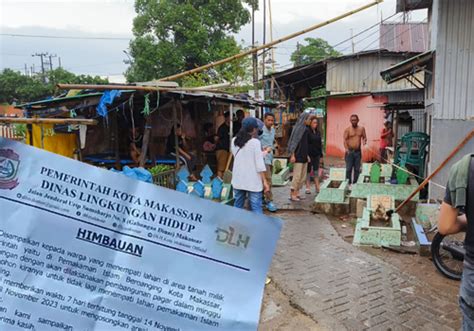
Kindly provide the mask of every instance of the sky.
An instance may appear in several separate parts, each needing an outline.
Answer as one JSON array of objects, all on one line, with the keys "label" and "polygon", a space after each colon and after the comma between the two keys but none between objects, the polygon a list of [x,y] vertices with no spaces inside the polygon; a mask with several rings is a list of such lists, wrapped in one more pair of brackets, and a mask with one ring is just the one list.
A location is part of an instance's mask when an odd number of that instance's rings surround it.
[{"label": "sky", "polygon": [[[101,75],[115,82],[124,82],[123,74],[127,66],[124,62],[127,58],[126,50],[132,37],[133,18],[135,17],[134,0],[0,0],[0,69],[10,68],[24,72],[26,66],[28,70],[40,70],[40,58],[32,55],[46,52],[57,56],[51,58],[53,67],[58,67],[60,57],[62,67],[77,74]],[[273,28],[272,32],[274,40],[321,22],[368,3],[371,0],[271,0]],[[325,27],[278,45],[275,50],[276,70],[284,70],[291,67],[290,56],[295,49],[297,42],[304,43],[305,37],[324,38],[332,45],[343,43],[335,48],[343,53],[350,53],[352,49],[350,38],[358,33],[395,13],[396,0],[385,0],[383,3]],[[374,28],[354,39],[355,51],[378,48],[378,30]],[[256,12],[256,42],[263,43],[263,0],[260,0],[260,10]],[[244,46],[251,45],[251,25],[247,24],[235,37]],[[410,21],[422,21],[426,19],[426,10],[411,12],[409,17]],[[10,36],[10,34],[36,36],[74,37],[77,39],[69,39]],[[266,41],[270,41],[269,16],[267,4],[267,20]],[[398,14],[387,21],[402,22],[402,14]],[[77,38],[111,38],[93,40]]]}]

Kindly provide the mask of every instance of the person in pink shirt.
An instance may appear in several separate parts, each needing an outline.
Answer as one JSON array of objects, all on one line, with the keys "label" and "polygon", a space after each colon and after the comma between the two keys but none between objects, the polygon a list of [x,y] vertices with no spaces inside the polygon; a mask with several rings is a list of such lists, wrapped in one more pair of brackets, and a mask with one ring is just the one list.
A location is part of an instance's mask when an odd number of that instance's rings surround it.
[{"label": "person in pink shirt", "polygon": [[390,121],[385,121],[384,126],[384,127],[381,132],[380,141],[380,162],[382,163],[386,163],[387,161],[387,152],[386,147],[388,147],[392,146],[393,134]]}]

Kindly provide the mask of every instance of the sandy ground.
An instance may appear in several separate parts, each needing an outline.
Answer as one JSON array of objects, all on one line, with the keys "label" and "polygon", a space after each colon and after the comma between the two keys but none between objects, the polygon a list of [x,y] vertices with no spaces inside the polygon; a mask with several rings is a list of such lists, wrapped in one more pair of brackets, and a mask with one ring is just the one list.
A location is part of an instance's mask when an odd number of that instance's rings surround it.
[{"label": "sandy ground", "polygon": [[321,330],[316,322],[309,317],[293,307],[291,305],[288,299],[276,286],[272,281],[270,284],[266,285],[264,296],[263,305],[260,318],[259,331],[275,331],[273,330],[290,331],[296,330],[300,331]]}]

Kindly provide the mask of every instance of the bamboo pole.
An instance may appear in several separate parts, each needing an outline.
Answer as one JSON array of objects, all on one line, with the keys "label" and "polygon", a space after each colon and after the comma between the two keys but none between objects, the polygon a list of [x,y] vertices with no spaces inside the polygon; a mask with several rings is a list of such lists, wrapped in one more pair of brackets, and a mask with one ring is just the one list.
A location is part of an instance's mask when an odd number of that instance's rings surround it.
[{"label": "bamboo pole", "polygon": [[7,124],[55,124],[59,125],[63,124],[78,125],[80,124],[85,125],[97,125],[97,120],[91,119],[67,118],[22,118],[0,117],[0,123]]},{"label": "bamboo pole", "polygon": [[120,90],[141,91],[154,92],[158,91],[165,92],[202,92],[221,93],[225,93],[225,92],[215,89],[207,87],[183,88],[166,88],[151,86],[127,85],[103,84],[105,85],[91,84],[57,84],[56,86],[60,89],[75,90],[92,89],[100,91],[111,90]]},{"label": "bamboo pole", "polygon": [[189,75],[194,74],[219,65],[224,64],[229,62],[246,56],[257,52],[264,49],[269,48],[275,45],[294,38],[306,33],[317,29],[325,26],[349,16],[369,8],[384,1],[382,0],[375,0],[375,1],[351,11],[345,13],[335,17],[327,21],[322,22],[309,27],[303,30],[293,33],[284,37],[271,42],[248,50],[227,58],[214,62],[212,62],[203,66],[199,67],[159,79],[161,81],[166,81],[173,80]]},{"label": "bamboo pole", "polygon": [[[272,15],[271,0],[268,0],[269,8],[269,15],[270,33],[270,42],[273,42],[273,30]],[[271,49],[272,55],[272,72],[275,72],[275,54],[273,46]],[[273,82],[272,83],[273,85]]]}]

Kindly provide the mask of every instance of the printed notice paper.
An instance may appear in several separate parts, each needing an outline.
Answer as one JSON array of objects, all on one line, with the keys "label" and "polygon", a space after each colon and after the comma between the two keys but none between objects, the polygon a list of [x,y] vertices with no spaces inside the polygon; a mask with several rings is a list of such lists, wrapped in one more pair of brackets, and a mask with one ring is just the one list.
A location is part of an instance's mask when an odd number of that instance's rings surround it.
[{"label": "printed notice paper", "polygon": [[0,138],[0,330],[257,330],[265,279],[281,229],[281,220],[252,213],[127,178],[123,175],[94,167],[19,143]]}]

